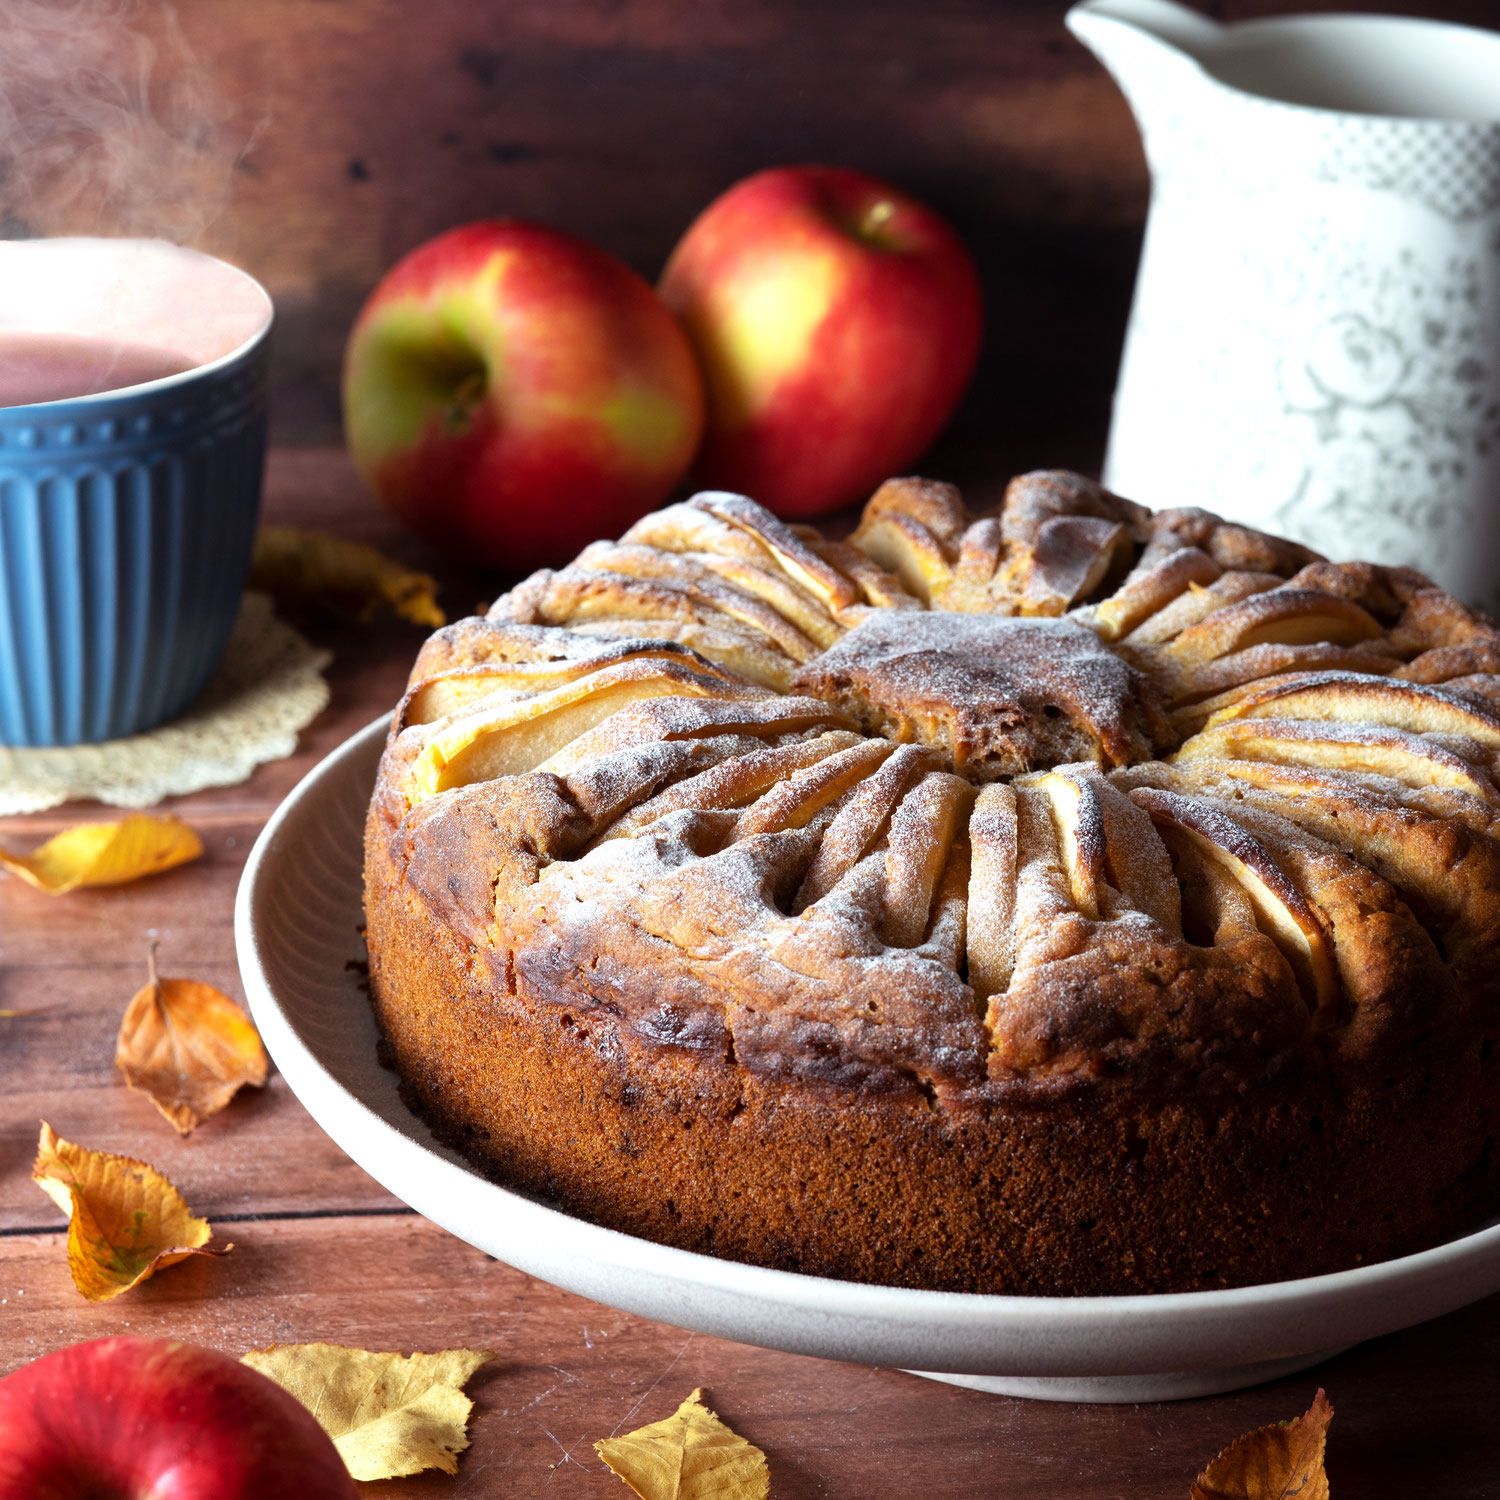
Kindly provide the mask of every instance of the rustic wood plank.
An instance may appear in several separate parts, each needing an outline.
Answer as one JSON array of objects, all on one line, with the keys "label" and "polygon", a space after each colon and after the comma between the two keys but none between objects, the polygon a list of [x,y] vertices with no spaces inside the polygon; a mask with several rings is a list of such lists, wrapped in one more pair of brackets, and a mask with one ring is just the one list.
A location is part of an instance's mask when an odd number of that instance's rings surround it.
[{"label": "rustic wood plank", "polygon": [[[274,1073],[265,1090],[244,1089],[230,1106],[186,1138],[179,1137],[144,1096],[128,1091],[113,1064],[116,1033],[126,1002],[145,980],[146,944],[155,935],[163,973],[202,979],[243,1001],[231,929],[235,889],[245,857],[273,801],[268,796],[258,816],[216,819],[206,813],[207,792],[194,799],[200,810],[187,815],[205,838],[203,859],[130,886],[49,897],[11,878],[0,880],[0,1009],[34,1009],[34,1015],[0,1020],[0,1227],[52,1224],[56,1214],[28,1176],[40,1118],[79,1143],[150,1160],[176,1182],[196,1210],[209,1216],[388,1205],[394,1201],[328,1140]],[[1,838],[24,826],[32,839],[47,833],[58,818],[6,819]],[[69,810],[69,816],[101,816],[95,808]]]},{"label": "rustic wood plank", "polygon": [[1493,1500],[1500,1459],[1487,1396],[1500,1378],[1500,1297],[1440,1321],[1363,1346],[1319,1368],[1252,1391],[1175,1405],[1103,1407],[1057,1405],[986,1396],[891,1371],[784,1355],[699,1336],[622,1314],[527,1278],[416,1218],[354,1217],[234,1225],[235,1251],[221,1262],[187,1262],[101,1307],[82,1304],[68,1281],[60,1233],[0,1237],[0,1371],[75,1339],[123,1332],[188,1338],[237,1354],[268,1343],[325,1339],[373,1348],[490,1347],[501,1358],[477,1379],[473,1443],[456,1482],[437,1475],[380,1487],[389,1496],[623,1495],[592,1452],[593,1440],[667,1415],[694,1386],[703,1385],[722,1416],[769,1453],[776,1497],[907,1495],[919,1489],[930,1500],[1184,1495],[1198,1469],[1242,1430],[1301,1412],[1322,1383],[1336,1407],[1328,1458],[1335,1492],[1369,1500],[1439,1494],[1446,1500]]}]

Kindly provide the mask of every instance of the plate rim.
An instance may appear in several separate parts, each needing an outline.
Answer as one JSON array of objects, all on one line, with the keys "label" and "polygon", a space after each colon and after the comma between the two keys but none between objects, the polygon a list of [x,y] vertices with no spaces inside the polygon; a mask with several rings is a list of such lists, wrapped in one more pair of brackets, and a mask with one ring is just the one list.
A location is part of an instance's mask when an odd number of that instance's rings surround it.
[{"label": "plate rim", "polygon": [[[1245,1335],[1270,1311],[1286,1319],[1305,1309],[1344,1310],[1346,1316],[1383,1298],[1385,1312],[1358,1318],[1361,1331],[1349,1339],[1318,1338],[1322,1346],[1380,1336],[1458,1309],[1500,1287],[1500,1221],[1411,1255],[1307,1278],[1203,1291],[1070,1297],[944,1291],[865,1284],[748,1264],[661,1244],[589,1221],[484,1177],[457,1157],[399,1129],[329,1071],[300,1032],[273,988],[262,959],[258,923],[271,861],[284,831],[332,781],[385,737],[392,716],[386,712],[347,738],[305,774],[272,813],[248,855],[236,894],[234,924],[237,957],[252,1015],[289,1087],[324,1132],[389,1192],[467,1243],[476,1243],[429,1202],[424,1206],[371,1165],[344,1138],[354,1129],[401,1151],[417,1151],[441,1165],[434,1183],[456,1172],[468,1179],[467,1190],[556,1236],[566,1232],[573,1257],[604,1269],[674,1283],[687,1292],[711,1292],[758,1305],[841,1322],[879,1320],[884,1333],[925,1331],[928,1335],[1007,1334],[1012,1344],[1044,1335],[1074,1336],[1108,1327],[1120,1335],[1171,1325],[1179,1338],[1212,1329],[1221,1340],[1237,1324]],[[1452,1288],[1488,1266],[1496,1286],[1481,1293]],[[1076,1373],[1038,1355],[1027,1372],[1007,1361],[1007,1373]],[[520,1269],[583,1295],[576,1276],[554,1276],[525,1263]],[[1420,1288],[1433,1292],[1413,1315],[1394,1293]],[[786,1348],[789,1342],[730,1331],[721,1336]],[[1238,1362],[1234,1346],[1223,1348],[1227,1363]],[[416,1129],[427,1134],[425,1123],[408,1111]],[[890,1358],[909,1368],[918,1360]]]}]

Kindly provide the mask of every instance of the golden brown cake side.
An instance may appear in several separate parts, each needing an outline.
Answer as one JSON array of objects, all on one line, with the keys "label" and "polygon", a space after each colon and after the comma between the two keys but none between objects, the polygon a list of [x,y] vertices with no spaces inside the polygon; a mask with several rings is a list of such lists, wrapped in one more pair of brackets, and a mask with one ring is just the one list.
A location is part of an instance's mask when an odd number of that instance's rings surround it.
[{"label": "golden brown cake side", "polygon": [[1183,1290],[1310,1276],[1413,1251],[1470,1227],[1494,1202],[1486,1165],[1495,1122],[1496,1067],[1480,1043],[1390,1079],[1372,1073],[1332,1093],[1323,1077],[1279,1081],[1253,1097],[1163,1100],[1153,1091],[1082,1089],[1034,1102],[978,1099],[941,1111],[921,1091],[868,1091],[744,1069],[727,1061],[722,1030],[647,1044],[583,986],[537,972],[523,954],[475,947],[391,867],[383,829],[372,840],[369,921],[376,1012],[408,1098],[446,1140],[496,1177],[605,1225],[691,1250],[787,1269],[871,1282],[977,1292],[1074,1295]]},{"label": "golden brown cake side", "polygon": [[1070,475],[1018,479],[997,517],[968,517],[952,488],[906,480],[882,489],[843,551],[732,497],[708,496],[664,512],[428,643],[389,744],[367,831],[367,903],[375,1010],[408,1095],[445,1136],[496,1175],[606,1224],[693,1249],[820,1274],[963,1290],[1069,1293],[1176,1290],[1314,1274],[1432,1244],[1494,1210],[1500,931],[1495,630],[1413,573],[1322,560],[1197,511],[1153,514]]}]

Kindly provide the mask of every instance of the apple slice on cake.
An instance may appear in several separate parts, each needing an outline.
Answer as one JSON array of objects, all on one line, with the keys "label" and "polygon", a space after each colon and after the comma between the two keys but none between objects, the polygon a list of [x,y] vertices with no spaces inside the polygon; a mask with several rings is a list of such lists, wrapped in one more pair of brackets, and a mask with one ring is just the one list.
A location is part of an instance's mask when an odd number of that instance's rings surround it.
[{"label": "apple slice on cake", "polygon": [[1118,590],[1079,616],[1107,641],[1116,641],[1132,632],[1194,586],[1209,586],[1221,576],[1222,568],[1198,547],[1183,547],[1145,568],[1138,565]]},{"label": "apple slice on cake", "polygon": [[[762,564],[753,564],[737,557],[721,557],[712,553],[670,552],[638,544],[596,542],[585,548],[571,566],[616,573],[640,579],[662,579],[703,589],[716,604],[725,588],[739,592],[778,615],[818,647],[827,648],[842,634],[842,629],[818,598],[797,585],[779,570]],[[763,615],[758,609],[751,622],[762,628]]]},{"label": "apple slice on cake", "polygon": [[1166,647],[1166,654],[1182,666],[1198,664],[1262,644],[1308,645],[1312,644],[1352,646],[1385,635],[1380,623],[1358,604],[1331,594],[1284,586],[1258,593],[1217,610],[1182,631]]},{"label": "apple slice on cake", "polygon": [[953,575],[952,566],[939,541],[927,527],[913,517],[894,508],[872,514],[867,510],[865,518],[852,538],[852,542],[884,569],[896,576],[905,587],[925,604],[930,605],[947,587]]},{"label": "apple slice on cake", "polygon": [[1207,728],[1238,719],[1271,717],[1385,726],[1420,734],[1434,733],[1467,737],[1491,751],[1500,750],[1500,718],[1435,687],[1388,678],[1333,671],[1297,675],[1266,683],[1220,706],[1208,705]]},{"label": "apple slice on cake", "polygon": [[1177,830],[1244,889],[1262,928],[1286,957],[1313,1011],[1315,1025],[1321,1028],[1333,1025],[1341,986],[1332,945],[1323,919],[1264,846],[1236,821],[1206,802],[1157,788],[1137,787],[1129,795],[1157,822]]},{"label": "apple slice on cake", "polygon": [[851,745],[778,782],[745,809],[736,825],[733,841],[804,827],[819,813],[869,777],[893,753],[895,746],[884,740],[867,740]]},{"label": "apple slice on cake", "polygon": [[829,825],[792,905],[793,914],[801,912],[831,892],[877,844],[885,834],[892,812],[919,776],[938,767],[939,755],[927,746],[899,745],[855,790]]},{"label": "apple slice on cake", "polygon": [[1279,718],[1242,718],[1220,721],[1186,741],[1171,759],[1174,763],[1207,760],[1266,760],[1382,776],[1415,787],[1447,787],[1462,790],[1493,804],[1500,801],[1494,781],[1482,762],[1491,759],[1476,741],[1466,742],[1473,752],[1469,758],[1435,741],[1433,736],[1376,724]]},{"label": "apple slice on cake", "polygon": [[646,659],[619,663],[546,692],[451,719],[436,732],[412,763],[411,782],[420,798],[471,783],[529,771],[626,706],[649,697],[711,697],[730,700],[764,699],[765,690],[700,674],[669,661]]},{"label": "apple slice on cake", "polygon": [[1128,632],[1121,641],[1126,647],[1139,648],[1163,645],[1216,612],[1253,595],[1282,587],[1284,580],[1272,573],[1231,571],[1223,573],[1210,583],[1202,585],[1191,581],[1187,588]]},{"label": "apple slice on cake", "polygon": [[980,1003],[1008,987],[1016,960],[1017,798],[1012,786],[997,782],[980,788],[969,824],[971,859],[967,920],[968,979]]},{"label": "apple slice on cake", "polygon": [[561,661],[489,662],[447,670],[419,680],[408,692],[398,710],[397,724],[402,729],[473,711],[482,703],[542,693],[589,675],[615,663],[645,659],[667,661],[699,675],[733,683],[737,680],[699,654],[664,642],[638,640],[602,644],[594,656]]},{"label": "apple slice on cake", "polygon": [[1048,799],[1062,859],[1075,905],[1089,919],[1119,915],[1115,891],[1131,908],[1152,918],[1170,938],[1181,937],[1180,895],[1167,854],[1147,814],[1107,780],[1094,765],[1076,764],[1058,767],[1032,782]]},{"label": "apple slice on cake", "polygon": [[751,736],[720,736],[706,743],[722,742],[734,748],[715,764],[669,784],[638,805],[601,834],[600,842],[621,837],[633,837],[663,817],[681,810],[720,811],[746,808],[771,789],[840,753],[867,744],[861,736],[846,730],[831,730],[816,737],[779,745],[758,744]]},{"label": "apple slice on cake", "polygon": [[966,780],[947,772],[936,771],[926,774],[903,798],[890,818],[881,921],[883,940],[891,947],[912,948],[920,944],[926,932],[934,894],[954,840],[973,800],[974,790]]}]

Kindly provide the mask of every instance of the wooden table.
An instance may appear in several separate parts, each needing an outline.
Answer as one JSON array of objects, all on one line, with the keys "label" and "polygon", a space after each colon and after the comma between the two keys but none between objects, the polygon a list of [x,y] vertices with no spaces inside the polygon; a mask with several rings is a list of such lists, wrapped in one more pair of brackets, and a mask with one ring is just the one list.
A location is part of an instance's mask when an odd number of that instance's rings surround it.
[{"label": "wooden table", "polygon": [[[473,1444],[455,1480],[438,1474],[368,1488],[389,1496],[513,1497],[627,1494],[593,1454],[593,1440],[663,1417],[697,1384],[731,1425],[768,1451],[775,1497],[924,1495],[924,1500],[1183,1495],[1204,1462],[1243,1430],[1303,1411],[1321,1383],[1337,1408],[1328,1454],[1336,1494],[1362,1497],[1499,1497],[1500,1298],[1359,1348],[1317,1369],[1259,1389],[1188,1403],[1130,1407],[1056,1405],[985,1396],[896,1372],[795,1357],[707,1338],[616,1312],[537,1282],[475,1251],[404,1207],[341,1154],[275,1075],[182,1141],[118,1076],[111,1061],[120,1012],[144,977],[147,936],[158,935],[164,972],[204,979],[240,995],[230,920],[235,887],[248,848],[271,809],[315,762],[396,699],[420,633],[393,620],[363,626],[313,611],[297,623],[333,651],[332,701],[289,760],[263,767],[243,786],[182,797],[172,807],[204,835],[203,860],[134,886],[49,899],[13,879],[0,879],[0,1008],[48,1006],[43,1014],[0,1024],[0,1372],[75,1340],[122,1332],[174,1335],[238,1353],[267,1343],[326,1340],[377,1349],[489,1346],[500,1358],[474,1380]],[[29,1178],[40,1118],[71,1140],[151,1160],[237,1248],[223,1261],[191,1260],[102,1306],[85,1304],[70,1285],[61,1217]],[[376,512],[336,452],[273,454],[269,516],[369,540],[418,564],[430,561]],[[0,841],[19,848],[99,810],[88,805],[0,821]],[[459,613],[496,585],[449,574],[446,605]]]}]

